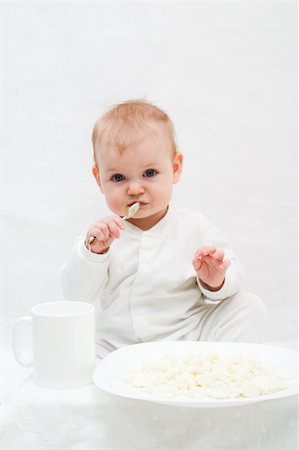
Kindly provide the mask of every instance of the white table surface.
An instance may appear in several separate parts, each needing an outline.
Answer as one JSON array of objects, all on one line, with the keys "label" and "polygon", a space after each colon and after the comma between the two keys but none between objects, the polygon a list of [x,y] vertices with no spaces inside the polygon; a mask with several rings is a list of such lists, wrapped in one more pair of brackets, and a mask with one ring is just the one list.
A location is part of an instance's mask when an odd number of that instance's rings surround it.
[{"label": "white table surface", "polygon": [[0,450],[151,450],[234,450],[298,450],[297,431],[297,396],[277,400],[267,401],[239,407],[204,409],[167,406],[138,400],[120,398],[103,392],[92,384],[82,388],[67,390],[51,390],[42,388],[35,385],[30,375],[22,385],[3,399],[0,438]]}]

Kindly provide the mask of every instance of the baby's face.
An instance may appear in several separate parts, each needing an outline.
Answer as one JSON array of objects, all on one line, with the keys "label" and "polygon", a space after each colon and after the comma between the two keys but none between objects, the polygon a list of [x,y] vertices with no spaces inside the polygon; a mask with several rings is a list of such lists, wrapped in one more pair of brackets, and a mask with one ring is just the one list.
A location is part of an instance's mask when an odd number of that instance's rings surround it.
[{"label": "baby's face", "polygon": [[136,148],[128,148],[121,153],[115,148],[102,148],[97,154],[98,167],[94,169],[94,174],[105,196],[107,204],[114,213],[121,216],[126,215],[128,208],[135,202],[140,202],[140,209],[130,222],[142,229],[152,228],[165,214],[172,195],[173,184],[179,180],[182,166],[182,154],[173,155],[169,142],[163,134],[159,133],[158,135],[145,142],[136,145]]}]

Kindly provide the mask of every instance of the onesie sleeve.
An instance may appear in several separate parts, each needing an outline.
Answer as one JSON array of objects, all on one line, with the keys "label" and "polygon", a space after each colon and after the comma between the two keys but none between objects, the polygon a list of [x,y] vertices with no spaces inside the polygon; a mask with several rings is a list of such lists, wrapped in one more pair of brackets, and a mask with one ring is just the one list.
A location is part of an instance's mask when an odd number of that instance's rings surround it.
[{"label": "onesie sleeve", "polygon": [[61,269],[61,284],[64,297],[68,300],[89,302],[93,303],[97,301],[99,292],[105,287],[108,279],[109,255],[109,251],[104,254],[96,254],[91,252],[85,247],[84,238],[81,236],[76,239],[71,252]]},{"label": "onesie sleeve", "polygon": [[222,300],[235,294],[240,290],[241,284],[241,278],[240,273],[236,273],[236,270],[229,267],[227,271],[224,283],[220,290],[216,291],[211,291],[203,287],[203,286],[197,276],[197,282],[200,289],[203,294],[207,299],[217,301]]},{"label": "onesie sleeve", "polygon": [[203,245],[208,246],[213,245],[224,251],[224,259],[230,259],[231,264],[226,273],[224,284],[221,289],[215,292],[207,290],[202,284],[197,276],[197,281],[198,285],[201,291],[206,298],[212,301],[217,301],[222,300],[235,294],[241,289],[245,279],[245,271],[243,266],[230,245],[218,228],[213,225],[205,218],[201,216],[201,227],[203,231]]}]

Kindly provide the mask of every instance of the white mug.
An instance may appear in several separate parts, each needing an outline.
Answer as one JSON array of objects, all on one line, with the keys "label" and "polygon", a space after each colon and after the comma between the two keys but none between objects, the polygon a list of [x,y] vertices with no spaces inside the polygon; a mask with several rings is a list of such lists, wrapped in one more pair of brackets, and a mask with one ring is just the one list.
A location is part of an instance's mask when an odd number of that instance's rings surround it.
[{"label": "white mug", "polygon": [[[21,317],[16,323],[13,332],[13,352],[18,363],[25,367],[33,367],[33,377],[36,384],[43,387],[59,389],[80,387],[92,383],[93,372],[95,367],[95,322],[94,307],[90,303],[67,301],[57,301],[59,302],[42,303],[35,306],[31,309],[32,316]],[[22,335],[21,328],[26,322],[32,326],[33,340],[33,359],[24,357],[21,343]]]}]

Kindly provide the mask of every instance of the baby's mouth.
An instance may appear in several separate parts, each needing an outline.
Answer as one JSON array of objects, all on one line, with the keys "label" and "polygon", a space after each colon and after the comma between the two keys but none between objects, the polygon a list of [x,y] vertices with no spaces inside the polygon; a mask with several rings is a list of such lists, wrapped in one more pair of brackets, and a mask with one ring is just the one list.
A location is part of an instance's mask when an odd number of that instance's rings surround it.
[{"label": "baby's mouth", "polygon": [[[146,202],[138,201],[139,205],[140,203],[140,207],[144,206],[148,204],[148,202]],[[137,201],[132,201],[134,202],[130,202],[127,206],[127,207],[131,207],[133,204],[137,203]]]}]

